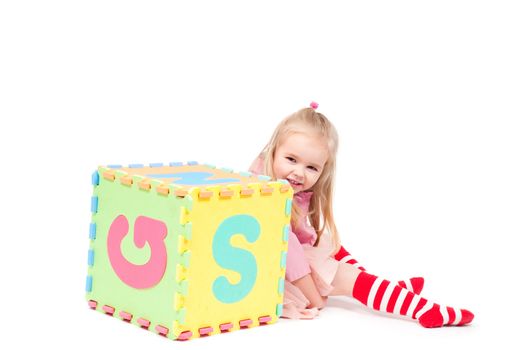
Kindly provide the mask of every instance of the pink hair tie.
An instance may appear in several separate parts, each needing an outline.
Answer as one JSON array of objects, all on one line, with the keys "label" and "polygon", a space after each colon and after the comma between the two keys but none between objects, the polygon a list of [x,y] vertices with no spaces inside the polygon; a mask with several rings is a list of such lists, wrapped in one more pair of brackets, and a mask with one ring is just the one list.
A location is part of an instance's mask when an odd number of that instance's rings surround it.
[{"label": "pink hair tie", "polygon": [[317,102],[311,102],[310,105],[311,108],[315,110],[317,109],[319,105],[318,104]]}]

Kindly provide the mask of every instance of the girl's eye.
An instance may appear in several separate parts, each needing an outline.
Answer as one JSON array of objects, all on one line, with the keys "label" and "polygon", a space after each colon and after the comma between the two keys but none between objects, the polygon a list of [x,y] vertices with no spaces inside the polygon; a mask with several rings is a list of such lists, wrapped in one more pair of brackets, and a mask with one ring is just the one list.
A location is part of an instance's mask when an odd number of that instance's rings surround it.
[{"label": "girl's eye", "polygon": [[293,158],[291,157],[287,157],[285,158],[291,162],[295,162],[297,161]]},{"label": "girl's eye", "polygon": [[312,170],[316,172],[318,172],[318,169],[312,166],[308,166],[308,169]]}]

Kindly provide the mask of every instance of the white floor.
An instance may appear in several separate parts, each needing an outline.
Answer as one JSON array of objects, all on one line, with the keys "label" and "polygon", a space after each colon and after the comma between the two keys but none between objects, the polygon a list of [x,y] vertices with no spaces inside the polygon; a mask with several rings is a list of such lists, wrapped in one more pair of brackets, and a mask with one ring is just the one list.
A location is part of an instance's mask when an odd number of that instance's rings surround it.
[{"label": "white floor", "polygon": [[[154,2],[108,0],[84,2],[50,0],[0,2],[0,196],[2,203],[0,234],[1,348],[68,347],[79,349],[114,348],[235,348],[330,347],[361,349],[388,347],[407,349],[527,348],[525,338],[525,237],[527,233],[527,87],[526,8],[523,1],[382,1],[353,3],[326,1],[267,1],[259,7],[246,1]],[[334,298],[317,319],[310,321],[281,320],[276,324],[180,343],[176,343],[88,309],[84,299],[91,197],[90,174],[99,165],[197,160],[244,171],[267,141],[279,119],[309,104],[314,99],[339,130],[340,141],[334,209],[343,242],[371,272],[393,280],[418,275],[427,278],[423,295],[441,303],[472,310],[477,315],[472,326],[458,328],[424,329],[414,322],[375,313],[346,298]]]},{"label": "white floor", "polygon": [[[19,220],[4,233],[10,237],[2,255],[3,292],[3,317],[1,321],[6,335],[2,341],[14,341],[20,346],[71,345],[81,349],[90,349],[94,347],[123,347],[134,349],[146,347],[177,346],[206,348],[241,347],[262,348],[288,346],[323,346],[329,343],[359,348],[395,346],[399,348],[414,349],[472,348],[489,345],[493,347],[523,348],[525,344],[523,307],[526,289],[521,266],[525,266],[523,251],[516,236],[503,232],[500,237],[489,230],[477,232],[486,239],[475,237],[454,237],[457,233],[447,233],[440,239],[432,239],[429,234],[413,231],[413,235],[400,231],[398,235],[406,241],[413,241],[412,245],[401,244],[397,251],[379,246],[377,241],[390,238],[381,231],[389,226],[368,230],[371,238],[356,237],[354,247],[355,254],[372,272],[394,279],[420,274],[427,279],[422,295],[445,304],[470,309],[476,316],[472,326],[425,329],[416,322],[370,311],[358,303],[343,297],[333,298],[316,320],[280,320],[276,324],[193,340],[184,343],[172,341],[119,320],[89,309],[84,299],[84,286],[86,273],[87,231],[89,220],[89,185],[66,181],[71,192],[64,200],[71,199],[70,206],[57,199],[40,201],[41,207],[47,203],[50,207],[34,215],[34,219],[23,221],[18,213],[13,213]],[[401,216],[408,211],[394,208]],[[74,190],[75,185],[86,188]],[[454,221],[449,216],[444,222]],[[486,225],[492,222],[483,218]],[[370,222],[373,227],[380,226]]]},{"label": "white floor", "polygon": [[[276,324],[182,342],[172,341],[111,317],[83,308],[81,304],[72,306],[68,313],[60,313],[52,318],[54,325],[45,322],[32,335],[37,335],[41,343],[50,341],[54,344],[75,344],[82,348],[90,348],[94,346],[111,346],[133,348],[166,346],[165,347],[181,346],[210,349],[229,346],[239,348],[248,346],[259,349],[271,347],[293,346],[304,347],[326,347],[332,344],[347,347],[378,348],[390,346],[397,348],[418,349],[441,349],[448,348],[457,349],[481,347],[485,346],[511,348],[523,348],[525,341],[521,335],[522,328],[521,319],[512,312],[494,310],[474,298],[470,302],[477,317],[471,326],[434,329],[424,329],[415,322],[373,313],[359,305],[345,299],[337,298],[332,300],[318,319],[307,321],[282,319]],[[21,343],[33,343],[38,340],[21,337],[18,338]]]}]

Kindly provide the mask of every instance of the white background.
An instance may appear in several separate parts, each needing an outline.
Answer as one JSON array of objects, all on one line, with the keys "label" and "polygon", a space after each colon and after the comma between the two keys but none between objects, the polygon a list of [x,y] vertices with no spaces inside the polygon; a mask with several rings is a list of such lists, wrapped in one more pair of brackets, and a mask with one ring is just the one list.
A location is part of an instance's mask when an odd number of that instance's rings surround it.
[{"label": "white background", "polygon": [[[460,349],[485,345],[525,348],[525,243],[519,243],[527,233],[527,102],[527,11],[523,1],[372,1],[356,2],[268,1],[257,3],[246,1],[19,1],[3,1],[0,6],[0,78],[2,235],[1,262],[1,342],[19,348],[70,345],[76,348],[242,348],[320,347],[334,341],[342,348]],[[368,311],[357,303],[338,297],[313,321],[282,320],[275,324],[179,344],[88,309],[84,297],[90,216],[91,172],[99,165],[197,160],[244,171],[269,138],[279,120],[314,100],[320,103],[319,110],[333,121],[340,133],[335,209],[343,242],[371,272],[394,280],[418,274],[427,278],[423,295],[446,304],[470,309],[477,315],[471,327],[424,329],[416,323]]]}]

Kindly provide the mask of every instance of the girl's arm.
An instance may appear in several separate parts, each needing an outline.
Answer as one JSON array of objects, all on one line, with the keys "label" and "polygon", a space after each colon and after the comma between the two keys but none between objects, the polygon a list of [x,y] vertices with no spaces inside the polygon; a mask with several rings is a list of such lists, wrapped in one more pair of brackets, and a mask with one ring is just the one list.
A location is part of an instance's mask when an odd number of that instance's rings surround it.
[{"label": "girl's arm", "polygon": [[327,297],[322,297],[319,292],[313,280],[311,273],[310,273],[292,282],[292,284],[299,288],[309,301],[310,303],[309,307],[316,307],[322,309],[326,304]]}]

